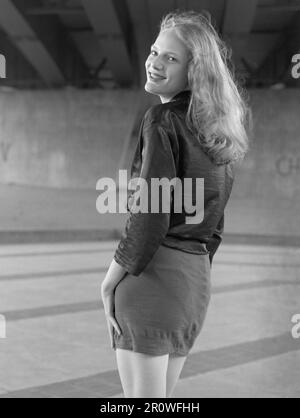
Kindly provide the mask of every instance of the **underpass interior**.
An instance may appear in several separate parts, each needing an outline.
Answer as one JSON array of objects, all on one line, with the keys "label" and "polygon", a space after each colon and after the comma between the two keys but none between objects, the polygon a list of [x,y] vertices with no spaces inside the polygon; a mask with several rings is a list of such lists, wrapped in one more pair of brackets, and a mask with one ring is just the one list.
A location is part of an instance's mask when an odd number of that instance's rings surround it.
[{"label": "underpass interior", "polygon": [[[20,240],[39,240],[41,235],[50,241],[54,231],[66,231],[65,238],[73,231],[72,239],[100,239],[103,230],[107,239],[110,229],[112,239],[121,234],[127,214],[97,213],[95,201],[101,192],[96,190],[97,180],[104,177],[112,178],[118,186],[119,170],[127,170],[128,184],[130,177],[130,167],[138,137],[138,130],[142,115],[141,109],[159,102],[143,90],[122,89],[110,91],[95,90],[82,92],[67,90],[8,92],[0,95],[0,112],[1,133],[0,198],[3,203],[0,215],[0,231],[4,232],[0,241],[6,243]],[[253,114],[254,130],[249,152],[242,163],[236,168],[236,179],[226,212],[226,225],[224,237],[235,239],[231,235],[246,236],[251,240],[260,235],[265,242],[273,242],[275,238],[283,244],[291,237],[294,243],[299,239],[299,209],[300,193],[299,170],[299,143],[300,121],[298,116],[300,97],[299,89],[292,88],[283,90],[263,89],[248,89]],[[63,233],[57,239],[63,239]]]},{"label": "underpass interior", "polygon": [[[114,353],[111,348],[100,293],[100,288],[123,230],[128,213],[97,213],[97,179],[105,177],[118,181],[119,170],[128,170],[128,177],[142,118],[148,107],[161,101],[144,90],[145,78],[144,61],[163,14],[177,7],[210,12],[221,34],[232,48],[234,65],[248,94],[253,116],[254,130],[249,153],[236,170],[236,178],[231,197],[225,211],[225,228],[222,242],[212,265],[212,299],[205,326],[183,369],[174,397],[299,397],[300,373],[298,368],[300,343],[293,333],[293,316],[300,313],[299,298],[300,272],[299,258],[300,228],[300,166],[299,133],[300,77],[292,78],[292,57],[300,51],[300,2],[279,0],[217,0],[209,1],[129,0],[118,2],[109,0],[33,1],[5,0],[0,10],[0,54],[6,59],[1,61],[0,84],[0,335],[5,319],[5,338],[0,337],[0,397],[98,397],[123,397]],[[124,189],[117,192],[124,197]]]}]

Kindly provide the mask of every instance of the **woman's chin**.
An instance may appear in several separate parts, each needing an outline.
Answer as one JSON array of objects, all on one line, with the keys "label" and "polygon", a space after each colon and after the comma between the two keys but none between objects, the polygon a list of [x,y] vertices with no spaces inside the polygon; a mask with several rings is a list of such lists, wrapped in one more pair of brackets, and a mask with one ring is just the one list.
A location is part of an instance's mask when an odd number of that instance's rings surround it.
[{"label": "woman's chin", "polygon": [[149,92],[147,93],[155,94],[159,94],[159,92],[152,84],[147,81],[144,88],[145,88],[145,91]]}]

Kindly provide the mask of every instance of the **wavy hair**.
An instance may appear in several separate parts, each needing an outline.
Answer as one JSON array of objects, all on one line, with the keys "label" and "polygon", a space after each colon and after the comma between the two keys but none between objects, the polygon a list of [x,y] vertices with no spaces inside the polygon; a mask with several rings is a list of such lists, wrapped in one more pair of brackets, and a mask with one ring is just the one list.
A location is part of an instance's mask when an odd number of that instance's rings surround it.
[{"label": "wavy hair", "polygon": [[191,96],[186,117],[186,123],[190,130],[195,133],[198,140],[207,154],[215,164],[225,164],[243,159],[249,147],[249,139],[246,129],[246,124],[248,120],[248,127],[252,126],[252,113],[243,96],[244,92],[239,86],[227,64],[231,56],[231,51],[220,37],[211,22],[211,16],[207,11],[200,13],[193,11],[181,11],[177,9],[165,15],[160,22],[160,32],[167,29],[174,28],[176,35],[184,43],[191,55],[188,67],[188,84],[191,91]]}]

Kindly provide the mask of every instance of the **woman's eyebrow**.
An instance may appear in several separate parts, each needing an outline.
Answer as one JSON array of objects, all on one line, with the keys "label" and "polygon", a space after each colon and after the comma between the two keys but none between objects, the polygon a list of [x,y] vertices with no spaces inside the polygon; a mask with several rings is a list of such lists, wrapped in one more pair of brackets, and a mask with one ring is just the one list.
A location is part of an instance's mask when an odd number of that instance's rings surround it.
[{"label": "woman's eyebrow", "polygon": [[[164,52],[169,53],[179,56],[178,54],[172,51],[166,51]],[[155,44],[151,45],[151,48],[154,48],[152,47],[156,48],[158,48],[154,45]]]}]

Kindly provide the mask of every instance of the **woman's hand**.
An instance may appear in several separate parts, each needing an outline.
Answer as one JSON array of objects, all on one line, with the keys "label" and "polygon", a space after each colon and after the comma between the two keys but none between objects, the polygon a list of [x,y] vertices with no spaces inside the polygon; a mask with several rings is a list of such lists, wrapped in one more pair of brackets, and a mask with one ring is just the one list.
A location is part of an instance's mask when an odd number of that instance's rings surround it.
[{"label": "woman's hand", "polygon": [[109,334],[112,349],[113,347],[114,349],[113,329],[114,327],[119,336],[122,333],[119,326],[115,318],[114,311],[114,289],[105,289],[105,286],[101,285],[101,294],[104,307],[105,314],[107,322]]},{"label": "woman's hand", "polygon": [[121,330],[115,318],[114,307],[115,309],[115,296],[114,296],[116,285],[129,273],[113,259],[104,280],[101,285],[101,295],[103,304],[108,327],[111,344],[112,348],[114,348],[113,327],[120,336]]}]

